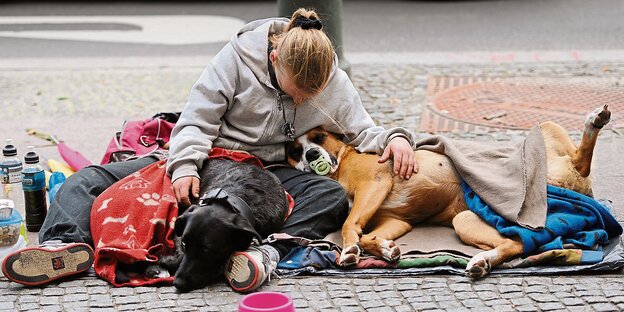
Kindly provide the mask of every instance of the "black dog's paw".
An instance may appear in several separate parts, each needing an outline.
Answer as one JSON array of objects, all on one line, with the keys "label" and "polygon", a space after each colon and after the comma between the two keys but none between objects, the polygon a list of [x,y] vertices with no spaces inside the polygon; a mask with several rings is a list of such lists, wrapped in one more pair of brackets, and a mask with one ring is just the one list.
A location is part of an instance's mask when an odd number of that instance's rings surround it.
[{"label": "black dog's paw", "polygon": [[147,266],[145,272],[145,276],[149,278],[165,278],[170,277],[170,275],[169,271],[155,264],[152,264]]},{"label": "black dog's paw", "polygon": [[167,255],[161,255],[158,260],[155,266],[161,270],[167,270],[172,277],[177,271],[184,256],[184,252],[182,248],[183,244],[180,236],[174,236],[174,253]]},{"label": "black dog's paw", "polygon": [[130,277],[124,272],[118,269],[116,269],[115,274],[115,283],[118,284],[122,284],[129,283],[130,281]]},{"label": "black dog's paw", "polygon": [[159,259],[158,263],[161,267],[166,269],[172,272],[176,272],[181,262],[182,259],[183,258],[177,255],[166,255],[168,256],[163,256]]}]

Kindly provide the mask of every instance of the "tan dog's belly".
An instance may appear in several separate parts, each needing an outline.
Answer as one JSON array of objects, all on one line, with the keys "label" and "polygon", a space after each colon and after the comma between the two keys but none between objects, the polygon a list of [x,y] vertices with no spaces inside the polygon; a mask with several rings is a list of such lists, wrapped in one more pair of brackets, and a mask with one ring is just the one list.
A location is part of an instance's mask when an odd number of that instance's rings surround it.
[{"label": "tan dog's belly", "polygon": [[[391,261],[397,260],[400,255],[400,250],[392,240],[408,232],[417,224],[428,223],[452,226],[452,220],[458,214],[467,209],[461,188],[461,178],[448,157],[434,152],[419,150],[414,153],[420,170],[407,181],[390,174],[390,164],[378,164],[376,155],[353,153],[343,160],[343,167],[355,168],[348,163],[359,164],[358,170],[349,170],[351,174],[356,174],[361,183],[342,183],[354,200],[354,205],[342,229],[344,249],[341,260],[343,264],[355,263],[359,260],[356,244],[375,256]],[[341,180],[354,181],[355,177],[341,173]],[[372,183],[365,183],[360,181],[376,181]],[[370,168],[365,170],[360,168]]]},{"label": "tan dog's belly", "polygon": [[420,223],[432,223],[450,226],[452,220],[458,213],[467,209],[461,188],[461,178],[449,158],[444,155],[429,151],[419,150],[415,152],[416,161],[419,165],[419,171],[408,180],[404,180],[398,177],[393,177],[393,186],[391,191],[384,201],[371,221],[369,226],[376,227],[375,221],[389,217],[399,218],[413,225]]}]

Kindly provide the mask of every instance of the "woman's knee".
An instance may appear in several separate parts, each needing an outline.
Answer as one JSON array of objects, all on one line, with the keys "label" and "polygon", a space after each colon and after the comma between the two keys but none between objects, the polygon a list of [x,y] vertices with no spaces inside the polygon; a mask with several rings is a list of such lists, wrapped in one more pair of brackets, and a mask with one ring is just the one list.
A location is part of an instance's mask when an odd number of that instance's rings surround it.
[{"label": "woman's knee", "polygon": [[341,184],[334,180],[330,179],[323,179],[323,183],[326,185],[327,189],[336,194],[340,194],[342,196],[346,198],[347,195],[345,190]]},{"label": "woman's knee", "polygon": [[322,197],[330,195],[333,201],[340,203],[347,203],[348,201],[347,193],[340,183],[334,180],[326,178],[319,180],[317,188],[323,190],[317,194],[318,197]]},{"label": "woman's knee", "polygon": [[349,211],[349,202],[347,193],[339,183],[330,179],[318,180],[316,187],[309,191],[312,195],[311,201],[314,202],[318,209],[324,210],[326,217],[335,218],[340,222],[344,221]]},{"label": "woman's knee", "polygon": [[86,189],[91,189],[95,187],[103,187],[105,188],[109,186],[113,183],[106,175],[104,171],[100,167],[94,166],[89,166],[78,171],[70,176],[63,184],[62,188],[69,189],[81,188]]}]

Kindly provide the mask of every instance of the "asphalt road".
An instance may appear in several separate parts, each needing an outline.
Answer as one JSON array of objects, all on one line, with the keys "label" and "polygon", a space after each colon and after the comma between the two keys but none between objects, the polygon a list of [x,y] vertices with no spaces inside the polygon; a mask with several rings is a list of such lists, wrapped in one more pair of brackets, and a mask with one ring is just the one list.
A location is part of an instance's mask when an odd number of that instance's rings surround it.
[{"label": "asphalt road", "polygon": [[[624,50],[624,1],[614,0],[587,1],[579,0],[502,0],[480,1],[408,1],[394,0],[382,1],[344,0],[343,13],[344,48],[346,53],[409,53],[490,51],[531,51]],[[277,15],[276,1],[187,2],[145,2],[51,3],[14,1],[0,3],[0,58],[55,57],[180,56],[214,55],[224,43],[223,41],[182,44],[128,42],[124,43],[67,39],[50,39],[44,34],[39,38],[13,38],[18,32],[21,37],[37,31],[67,31],[94,28],[90,25],[63,22],[62,16],[138,16],[205,15],[234,17],[242,22]],[[128,23],[103,23],[95,23],[98,30],[114,29],[132,31],[142,27]],[[28,18],[16,21],[8,19],[23,16],[37,17],[46,16],[60,17],[56,22],[28,22]],[[212,33],[216,28],[187,31],[177,37],[192,37],[200,33]]]}]

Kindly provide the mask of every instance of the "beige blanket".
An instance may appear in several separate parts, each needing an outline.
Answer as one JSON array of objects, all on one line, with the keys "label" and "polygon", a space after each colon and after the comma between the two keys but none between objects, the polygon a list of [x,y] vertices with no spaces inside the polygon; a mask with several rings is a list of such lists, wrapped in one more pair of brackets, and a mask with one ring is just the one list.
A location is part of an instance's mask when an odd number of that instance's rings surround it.
[{"label": "beige blanket", "polygon": [[[437,254],[450,254],[468,260],[483,250],[477,248],[463,243],[452,228],[448,227],[423,224],[415,227],[408,233],[395,240],[401,251],[401,259],[412,257],[433,256]],[[331,242],[342,248],[342,242],[341,231],[337,231],[326,236],[323,240]]]},{"label": "beige blanket", "polygon": [[531,130],[524,141],[514,144],[510,143],[504,144],[500,142],[488,143],[452,140],[442,136],[433,136],[422,140],[416,143],[417,149],[423,149],[445,154],[451,159],[458,172],[470,187],[495,211],[507,220],[532,229],[544,228],[547,210],[546,193],[546,177],[547,173],[545,145],[539,126],[535,126]]}]

